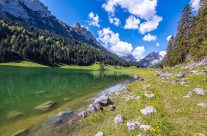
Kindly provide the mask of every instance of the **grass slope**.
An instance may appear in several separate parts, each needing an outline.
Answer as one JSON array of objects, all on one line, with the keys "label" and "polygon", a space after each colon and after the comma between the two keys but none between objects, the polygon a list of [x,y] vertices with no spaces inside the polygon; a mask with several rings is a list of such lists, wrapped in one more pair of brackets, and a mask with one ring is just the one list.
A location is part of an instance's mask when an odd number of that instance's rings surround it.
[{"label": "grass slope", "polygon": [[[177,73],[181,71],[188,72],[187,70],[181,70],[178,66],[178,68],[167,69],[163,69],[163,71],[167,71],[173,74],[169,79],[164,80],[159,77],[153,75],[154,70],[147,70],[145,71],[141,70],[136,72],[147,80],[143,82],[139,82],[128,85],[128,90],[130,91],[130,95],[138,95],[142,97],[138,100],[134,99],[126,102],[125,99],[118,96],[114,96],[113,102],[116,106],[116,111],[108,111],[106,107],[102,112],[99,112],[95,114],[91,114],[88,118],[81,120],[79,126],[72,133],[68,132],[70,136],[93,136],[100,131],[104,132],[105,136],[136,136],[141,133],[146,133],[150,136],[156,136],[159,134],[162,136],[196,136],[200,133],[207,134],[207,109],[203,108],[197,106],[198,103],[207,103],[207,95],[203,96],[199,96],[194,93],[192,97],[188,98],[183,98],[187,93],[197,87],[207,89],[207,83],[203,80],[207,78],[207,75],[186,74],[186,77],[189,81],[185,84],[172,84],[171,82],[175,80],[181,80],[176,77]],[[135,131],[129,131],[126,125],[127,121],[139,121],[143,124],[150,125],[153,127],[152,131],[145,132],[137,128]],[[148,117],[144,116],[140,113],[140,109],[144,108],[147,106],[152,106],[157,109],[157,113]],[[122,115],[125,121],[123,124],[117,125],[113,123],[114,117],[118,114]],[[156,98],[149,99],[144,96],[144,92],[156,94]],[[146,89],[143,89],[143,86],[149,84],[152,86]],[[196,69],[201,71],[204,67]]]}]

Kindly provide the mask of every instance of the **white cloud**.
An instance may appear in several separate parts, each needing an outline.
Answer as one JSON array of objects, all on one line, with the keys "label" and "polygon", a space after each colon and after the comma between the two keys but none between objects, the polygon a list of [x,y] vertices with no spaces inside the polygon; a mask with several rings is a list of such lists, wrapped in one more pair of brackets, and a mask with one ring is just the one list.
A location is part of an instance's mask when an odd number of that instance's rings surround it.
[{"label": "white cloud", "polygon": [[142,59],[144,56],[145,49],[144,46],[139,46],[137,47],[133,50],[132,55],[138,60]]},{"label": "white cloud", "polygon": [[136,16],[131,16],[133,15],[129,16],[127,20],[126,21],[126,25],[125,23],[124,29],[138,29],[139,26],[138,26],[140,23],[140,19],[135,17]]},{"label": "white cloud", "polygon": [[159,25],[159,24],[163,19],[163,18],[156,15],[154,17],[149,20],[145,22],[140,24],[139,32],[142,34],[144,34],[148,32],[150,32],[154,30],[156,30]]},{"label": "white cloud", "polygon": [[[131,1],[125,0],[106,0],[106,4],[105,2],[102,6],[110,15],[114,16],[115,14],[116,7],[120,7],[125,10],[129,12],[131,15],[136,16],[138,19],[126,22],[125,29],[137,29],[139,28],[139,32],[142,34],[156,30],[160,22],[163,20],[162,17],[160,17],[156,15],[157,11],[156,12],[157,4],[157,0],[129,0]],[[145,22],[141,24],[140,28],[137,26],[140,24],[140,20],[138,21],[139,18],[140,19],[145,21]],[[132,16],[131,18],[127,18],[132,20]]]},{"label": "white cloud", "polygon": [[169,42],[172,37],[172,35],[170,35],[165,39]]},{"label": "white cloud", "polygon": [[157,37],[150,34],[148,34],[144,36],[143,39],[145,41],[154,41],[158,38]]},{"label": "white cloud", "polygon": [[200,0],[191,0],[190,3],[193,9],[193,10],[197,12],[199,10],[200,6]]},{"label": "white cloud", "polygon": [[88,16],[89,16],[90,22],[89,20],[89,25],[93,26],[100,27],[99,22],[99,17],[96,13],[96,15],[92,12],[90,12]]},{"label": "white cloud", "polygon": [[120,19],[115,17],[109,17],[110,23],[113,24],[118,27],[121,23]]},{"label": "white cloud", "polygon": [[118,55],[118,56],[125,57],[131,54],[133,49],[132,45],[130,43],[124,42],[120,40],[119,35],[118,33],[114,33],[114,32],[109,29],[111,28],[103,28],[102,30],[98,31],[99,39],[109,50]]},{"label": "white cloud", "polygon": [[156,45],[158,47],[161,45],[157,42]]},{"label": "white cloud", "polygon": [[159,54],[163,57],[165,57],[166,53],[166,51],[160,51]]},{"label": "white cloud", "polygon": [[143,19],[149,19],[155,15],[156,15],[157,0],[130,0],[130,2],[126,0],[106,0],[108,1],[101,6],[108,12],[112,14],[115,14],[115,9],[118,5],[119,6],[124,9],[127,9],[129,13],[130,13],[139,17]]}]

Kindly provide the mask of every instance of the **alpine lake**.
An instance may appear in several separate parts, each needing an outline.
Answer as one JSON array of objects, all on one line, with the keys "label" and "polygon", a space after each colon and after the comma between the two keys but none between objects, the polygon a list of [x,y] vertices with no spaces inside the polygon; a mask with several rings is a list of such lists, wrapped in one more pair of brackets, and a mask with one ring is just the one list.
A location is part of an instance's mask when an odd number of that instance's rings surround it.
[{"label": "alpine lake", "polygon": [[[88,101],[99,93],[103,90],[115,85],[123,82],[130,78],[130,75],[124,74],[111,71],[87,70],[81,70],[58,68],[38,68],[18,67],[0,66],[0,114],[1,112],[0,121],[0,135],[10,135],[20,129],[27,127],[31,127],[47,119],[50,114],[55,114],[62,110],[67,109],[74,110],[79,107],[84,103]],[[53,101],[57,104],[53,108],[47,111],[40,111],[35,109],[35,107],[49,101]]]}]

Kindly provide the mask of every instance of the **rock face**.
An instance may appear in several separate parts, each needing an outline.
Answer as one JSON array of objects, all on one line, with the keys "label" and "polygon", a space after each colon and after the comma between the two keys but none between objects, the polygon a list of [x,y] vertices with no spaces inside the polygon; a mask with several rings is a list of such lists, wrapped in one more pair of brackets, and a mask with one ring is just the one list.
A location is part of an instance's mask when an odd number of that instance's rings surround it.
[{"label": "rock face", "polygon": [[49,31],[58,34],[58,35],[65,36],[69,38],[83,42],[98,48],[102,48],[100,44],[92,34],[84,27],[79,24],[79,23],[73,27],[66,24],[57,19],[55,16],[53,16],[46,6],[45,6],[38,0],[1,0],[0,3],[0,16],[8,18],[15,21],[19,21],[23,23],[25,23],[29,25],[32,25],[41,29]]},{"label": "rock face", "polygon": [[199,95],[204,96],[207,92],[207,91],[202,88],[196,88],[192,91]]},{"label": "rock face", "polygon": [[56,103],[57,102],[51,101],[47,101],[49,102],[46,102],[40,105],[35,107],[35,110],[43,111],[47,111],[54,107]]},{"label": "rock face", "polygon": [[114,119],[114,123],[117,124],[123,123],[124,121],[121,115],[117,115]]},{"label": "rock face", "polygon": [[163,59],[163,57],[157,52],[153,52],[149,54],[148,55],[138,62],[141,67],[148,68],[154,68],[161,67],[161,62]]},{"label": "rock face", "polygon": [[151,115],[157,112],[155,108],[153,107],[145,107],[147,108],[143,109],[140,110],[142,114],[146,116]]}]

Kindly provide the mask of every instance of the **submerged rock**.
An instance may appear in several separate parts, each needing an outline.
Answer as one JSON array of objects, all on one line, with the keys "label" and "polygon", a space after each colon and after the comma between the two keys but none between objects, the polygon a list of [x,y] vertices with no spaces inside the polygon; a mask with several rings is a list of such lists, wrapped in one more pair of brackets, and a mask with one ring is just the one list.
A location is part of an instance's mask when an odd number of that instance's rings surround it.
[{"label": "submerged rock", "polygon": [[207,91],[202,88],[196,88],[192,90],[194,91],[193,92],[197,93],[196,94],[204,96],[207,92]]},{"label": "submerged rock", "polygon": [[22,116],[24,114],[21,112],[16,111],[12,111],[7,114],[7,118],[11,119],[12,118],[16,118]]},{"label": "submerged rock", "polygon": [[131,121],[133,122],[127,122],[127,124],[128,130],[132,131],[139,127],[140,126],[140,122],[136,121]]},{"label": "submerged rock", "polygon": [[11,136],[26,136],[28,132],[28,129],[23,129],[16,132],[16,133]]},{"label": "submerged rock", "polygon": [[101,96],[95,100],[95,103],[99,103],[100,105],[104,106],[108,105],[111,101],[109,97],[104,95]]},{"label": "submerged rock", "polygon": [[104,136],[104,133],[103,132],[99,132],[94,136]]},{"label": "submerged rock", "polygon": [[121,115],[117,115],[114,119],[114,123],[117,124],[123,123],[124,121]]},{"label": "submerged rock", "polygon": [[49,102],[46,102],[40,105],[35,107],[35,110],[43,111],[47,111],[54,107],[56,103],[57,102],[51,101],[47,101]]},{"label": "submerged rock", "polygon": [[87,112],[83,111],[79,113],[78,116],[82,118],[86,118],[88,116]]},{"label": "submerged rock", "polygon": [[152,107],[147,107],[144,109],[142,109],[140,110],[142,114],[146,116],[151,115],[157,112],[155,108],[151,106]]},{"label": "submerged rock", "polygon": [[196,105],[202,108],[207,108],[207,103],[199,103]]}]

